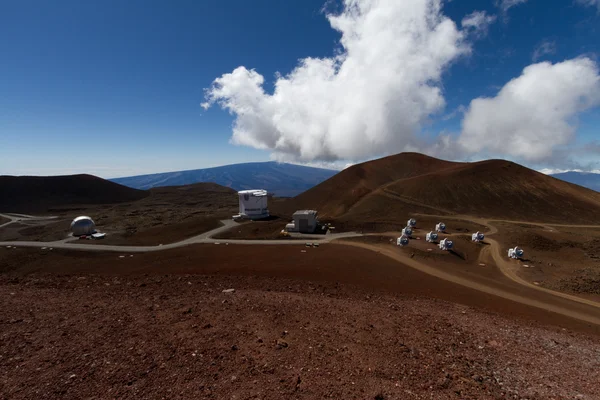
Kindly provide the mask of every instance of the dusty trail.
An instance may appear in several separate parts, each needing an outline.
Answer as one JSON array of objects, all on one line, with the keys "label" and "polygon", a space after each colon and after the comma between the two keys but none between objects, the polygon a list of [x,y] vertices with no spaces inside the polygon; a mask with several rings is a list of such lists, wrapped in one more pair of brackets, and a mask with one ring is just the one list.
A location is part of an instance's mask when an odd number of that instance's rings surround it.
[{"label": "dusty trail", "polygon": [[46,221],[58,218],[53,216],[48,217],[34,216],[29,215],[12,213],[4,214],[0,213],[0,217],[5,217],[3,218],[9,219],[9,221],[0,225],[0,228],[7,226],[13,223],[19,222],[34,221]]},{"label": "dusty trail", "polygon": [[[502,255],[502,250],[500,244],[495,240],[488,237],[498,233],[498,229],[491,222],[501,222],[536,225],[548,229],[550,225],[539,223],[532,223],[524,221],[496,220],[488,220],[464,216],[433,216],[442,218],[469,220],[487,227],[489,231],[486,234],[486,241],[491,245],[481,250],[480,259],[489,254],[500,271],[508,278],[514,282],[525,287],[573,301],[592,306],[600,309],[600,303],[595,301],[541,287],[530,283],[518,276],[516,272],[515,264],[505,259]],[[557,226],[575,228],[600,228],[598,225],[577,225],[559,224],[561,225],[552,224],[551,226]],[[431,217],[431,215],[421,215]]]},{"label": "dusty trail", "polygon": [[[502,274],[519,287],[537,291],[529,297],[497,287],[493,287],[479,282],[452,274],[417,261],[398,252],[393,247],[346,241],[345,238],[368,236],[352,232],[331,234],[319,239],[306,238],[312,242],[323,243],[335,241],[342,244],[359,247],[380,253],[412,268],[447,281],[516,302],[539,308],[600,326],[600,303],[594,301],[536,286],[519,277],[516,272],[515,264],[504,260],[500,243],[488,237],[499,231],[489,220],[462,215],[446,216],[417,214],[428,217],[437,217],[445,219],[458,219],[473,222],[487,227],[486,240],[490,245],[482,250],[480,257],[491,257]],[[37,247],[50,247],[75,250],[100,252],[104,251],[136,253],[153,252],[177,248],[197,243],[221,243],[251,245],[301,245],[302,241],[282,240],[254,240],[212,239],[213,236],[237,225],[234,221],[224,220],[221,227],[178,242],[156,246],[136,246],[96,245],[72,243],[73,239],[50,242],[34,242],[28,241],[0,242],[0,246]],[[21,220],[48,219],[49,217],[38,217],[10,214],[0,214],[11,220],[5,225]],[[545,301],[534,298],[536,292],[552,296]],[[517,221],[500,221],[514,223],[525,223],[546,227],[546,224]],[[559,225],[567,227],[599,227],[594,225]],[[457,233],[448,236],[460,236],[469,234]],[[382,235],[394,235],[398,233],[387,232]],[[560,299],[558,303],[551,299]],[[574,307],[578,304],[585,307]]]},{"label": "dusty trail", "polygon": [[517,264],[511,262],[504,259],[501,252],[502,250],[498,242],[492,239],[486,239],[491,244],[481,252],[483,254],[489,252],[496,265],[505,276],[515,282],[528,288],[547,293],[563,298],[592,306],[600,309],[600,303],[587,299],[561,292],[556,291],[535,285],[523,279],[517,275],[516,268]]},{"label": "dusty trail", "polygon": [[[263,245],[297,245],[302,244],[302,241],[294,240],[254,240],[232,239],[213,239],[212,237],[229,229],[239,224],[231,220],[222,220],[223,226],[190,238],[181,241],[168,244],[152,246],[132,246],[89,244],[74,243],[78,238],[69,238],[57,241],[47,242],[25,241],[16,241],[0,242],[0,246],[6,246],[44,248],[54,248],[98,252],[106,251],[113,252],[140,253],[162,251],[177,248],[194,244],[209,244],[213,243],[224,244]],[[337,239],[361,236],[362,235],[352,232],[336,233],[328,234],[321,238],[307,237],[306,240],[312,243],[327,243]]]},{"label": "dusty trail", "polygon": [[[402,264],[436,277],[456,284],[523,304],[542,309],[569,317],[577,319],[600,326],[600,315],[597,310],[600,306],[600,304],[592,301],[584,301],[580,302],[594,308],[586,310],[576,310],[566,302],[562,305],[553,304],[517,294],[454,275],[404,256],[388,246],[380,246],[363,243],[346,241],[338,241],[338,243],[351,246],[355,246],[377,252],[395,260]],[[580,298],[572,299],[565,297],[565,299],[578,301]],[[554,296],[556,293],[552,291],[547,291]],[[535,289],[539,289],[537,286],[531,285]]]}]

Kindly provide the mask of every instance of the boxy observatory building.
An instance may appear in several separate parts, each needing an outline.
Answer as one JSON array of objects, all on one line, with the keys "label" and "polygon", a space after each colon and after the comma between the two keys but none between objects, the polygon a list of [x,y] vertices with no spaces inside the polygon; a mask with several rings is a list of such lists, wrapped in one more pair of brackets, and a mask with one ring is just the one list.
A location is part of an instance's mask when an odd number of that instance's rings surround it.
[{"label": "boxy observatory building", "polygon": [[245,218],[253,220],[263,219],[270,216],[267,204],[268,194],[266,190],[260,189],[255,189],[251,190],[238,191],[239,201],[239,214],[232,217],[235,219],[245,219]]},{"label": "boxy observatory building", "polygon": [[318,214],[316,210],[297,210],[293,215],[293,221],[285,226],[287,232],[314,233],[318,226]]},{"label": "boxy observatory building", "polygon": [[96,232],[95,225],[94,221],[90,217],[86,216],[79,216],[73,220],[70,226],[73,236],[77,236],[90,235],[94,234]]}]

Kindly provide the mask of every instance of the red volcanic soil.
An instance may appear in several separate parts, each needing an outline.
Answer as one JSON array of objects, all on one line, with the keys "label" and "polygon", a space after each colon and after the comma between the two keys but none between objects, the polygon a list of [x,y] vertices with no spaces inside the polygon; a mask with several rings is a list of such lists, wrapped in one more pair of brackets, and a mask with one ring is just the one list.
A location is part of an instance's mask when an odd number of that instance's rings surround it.
[{"label": "red volcanic soil", "polygon": [[353,166],[293,199],[289,205],[298,208],[316,208],[323,218],[359,222],[378,221],[405,222],[410,214],[418,213],[444,215],[462,214],[482,217],[563,223],[600,223],[600,193],[547,176],[511,162],[500,160],[492,160],[474,163],[452,163],[413,153],[402,153],[397,155]]},{"label": "red volcanic soil", "polygon": [[219,220],[231,218],[238,210],[238,199],[235,190],[212,183],[200,183],[184,186],[155,188],[147,191],[148,195],[140,200],[115,204],[89,205],[59,205],[47,208],[52,214],[58,216],[57,220],[37,222],[26,221],[0,228],[0,241],[23,240],[49,241],[63,239],[69,235],[70,221],[79,215],[89,215],[94,220],[99,231],[107,233],[106,238],[99,242],[104,244],[153,245],[170,243],[188,238],[220,226]]},{"label": "red volcanic soil", "polygon": [[295,207],[299,209],[304,208],[317,209],[321,215],[328,217],[336,217],[344,214],[358,201],[383,185],[397,180],[420,175],[429,172],[450,167],[459,164],[441,160],[415,153],[403,153],[364,163],[351,166],[322,183],[294,198],[290,203],[290,212]]},{"label": "red volcanic soil", "polygon": [[499,228],[499,233],[495,237],[502,244],[504,249],[518,245],[525,250],[524,260],[519,263],[519,275],[528,281],[551,289],[575,294],[588,297],[600,301],[600,229],[580,228],[571,228],[560,226],[530,226],[523,224],[518,224],[494,222],[495,226]]},{"label": "red volcanic soil", "polygon": [[508,161],[498,160],[490,160],[482,162],[459,166],[395,182],[385,188],[388,192],[410,199],[424,202],[428,205],[444,210],[474,216],[521,220],[563,223],[600,223],[600,193],[550,177]]},{"label": "red volcanic soil", "polygon": [[73,205],[110,204],[138,200],[147,196],[148,192],[129,188],[94,176],[85,175],[53,176],[46,177],[30,176],[0,176],[0,192],[4,195],[0,196],[0,212],[47,212],[49,208],[56,206]]},{"label": "red volcanic soil", "polygon": [[[592,330],[576,321],[457,286],[406,267],[376,253],[347,246],[329,245],[307,249],[302,246],[243,246],[205,245],[122,258],[115,254],[17,249],[0,249],[0,323],[2,327],[0,346],[0,397],[13,399],[148,398],[281,399],[341,398],[345,399],[446,398],[481,399],[518,398],[597,398],[600,394],[597,350],[600,340]],[[539,323],[554,323],[565,328],[544,326]]]}]

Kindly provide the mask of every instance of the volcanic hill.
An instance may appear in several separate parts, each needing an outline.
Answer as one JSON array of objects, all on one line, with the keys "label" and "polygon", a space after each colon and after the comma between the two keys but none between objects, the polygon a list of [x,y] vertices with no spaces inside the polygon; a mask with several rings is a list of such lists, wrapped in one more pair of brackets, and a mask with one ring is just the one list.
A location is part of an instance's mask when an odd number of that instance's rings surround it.
[{"label": "volcanic hill", "polygon": [[289,208],[313,208],[319,210],[322,219],[362,222],[381,221],[405,221],[410,213],[438,214],[442,215],[463,214],[486,218],[563,223],[576,223],[585,224],[600,223],[600,193],[542,174],[512,162],[501,160],[492,160],[470,163],[458,163],[441,160],[415,153],[402,153],[352,166],[290,201]]},{"label": "volcanic hill", "polygon": [[80,175],[54,176],[43,177],[39,176],[0,176],[0,211],[7,212],[45,212],[50,208],[58,206],[73,205],[111,204],[139,200],[148,196],[148,192],[129,188],[92,175],[82,174]]}]

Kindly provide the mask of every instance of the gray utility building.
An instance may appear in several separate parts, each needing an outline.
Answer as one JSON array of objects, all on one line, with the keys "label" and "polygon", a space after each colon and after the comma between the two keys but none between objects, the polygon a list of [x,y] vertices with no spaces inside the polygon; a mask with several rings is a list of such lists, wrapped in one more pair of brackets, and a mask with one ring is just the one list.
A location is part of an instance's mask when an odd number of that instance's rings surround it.
[{"label": "gray utility building", "polygon": [[293,222],[286,225],[286,230],[289,232],[314,233],[317,228],[318,222],[317,215],[317,211],[313,210],[297,210],[293,215]]}]

